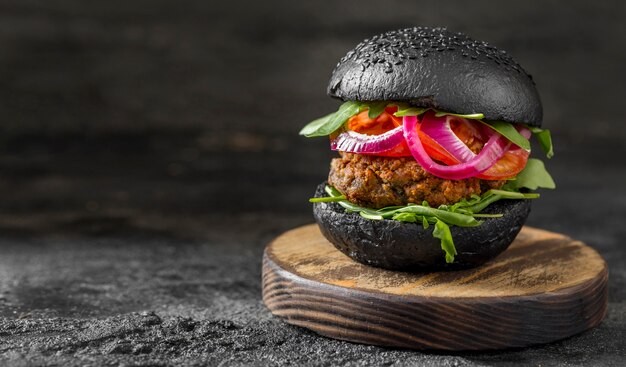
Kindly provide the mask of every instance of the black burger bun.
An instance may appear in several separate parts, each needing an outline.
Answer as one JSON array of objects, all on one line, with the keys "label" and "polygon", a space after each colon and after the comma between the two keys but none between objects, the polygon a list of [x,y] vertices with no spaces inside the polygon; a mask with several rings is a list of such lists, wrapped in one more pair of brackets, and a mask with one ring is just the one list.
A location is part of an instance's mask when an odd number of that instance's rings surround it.
[{"label": "black burger bun", "polygon": [[[349,213],[337,203],[314,203],[313,214],[323,235],[339,250],[353,259],[363,264],[393,270],[454,270],[478,266],[495,257],[508,248],[520,231],[530,212],[531,200],[500,200],[488,206],[482,213],[502,213],[503,217],[484,219],[483,223],[476,227],[465,227],[449,226],[457,252],[454,263],[447,264],[439,239],[433,237],[434,225],[426,229],[420,224],[403,222],[392,220],[372,220],[363,218],[357,213]],[[317,187],[315,197],[323,197],[327,196],[324,190],[325,182]]]},{"label": "black burger bun", "polygon": [[328,95],[345,100],[370,101],[404,101],[416,106],[435,108],[444,111],[464,114],[483,113],[486,120],[499,120],[514,123],[525,123],[531,126],[541,126],[543,112],[539,96],[532,79],[510,55],[485,42],[477,41],[461,33],[454,33],[442,28],[415,27],[384,33],[363,41],[341,59],[333,72],[328,88]]}]

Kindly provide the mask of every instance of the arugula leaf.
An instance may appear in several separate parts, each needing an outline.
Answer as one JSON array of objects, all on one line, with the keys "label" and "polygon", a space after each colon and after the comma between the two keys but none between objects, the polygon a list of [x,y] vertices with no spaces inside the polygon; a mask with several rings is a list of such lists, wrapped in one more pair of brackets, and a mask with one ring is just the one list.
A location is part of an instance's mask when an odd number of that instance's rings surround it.
[{"label": "arugula leaf", "polygon": [[308,137],[316,137],[329,135],[338,129],[351,117],[357,114],[363,110],[368,109],[368,117],[372,119],[377,118],[385,109],[389,102],[385,101],[364,102],[352,101],[346,101],[341,105],[337,111],[312,121],[302,128],[299,134]]},{"label": "arugula leaf", "polygon": [[544,164],[541,160],[530,158],[527,162],[526,166],[517,176],[515,180],[508,181],[503,188],[505,190],[516,190],[522,188],[527,188],[533,190],[540,188],[555,189],[556,187],[555,182],[545,168]]},{"label": "arugula leaf", "polygon": [[539,194],[533,193],[520,193],[514,188],[510,188],[514,191],[499,190],[493,189],[486,191],[482,196],[474,195],[469,200],[463,199],[457,203],[451,206],[441,205],[437,208],[431,208],[425,200],[421,205],[411,203],[403,206],[391,206],[378,209],[370,209],[359,206],[348,201],[338,190],[331,186],[326,185],[325,190],[329,197],[321,198],[312,198],[308,200],[311,202],[327,202],[336,201],[347,210],[359,213],[369,219],[397,219],[403,221],[414,221],[410,216],[420,219],[422,217],[429,218],[433,224],[435,219],[442,220],[449,224],[465,227],[477,226],[481,223],[473,218],[476,217],[486,217],[483,215],[477,216],[488,204],[501,199],[534,199],[539,197]]},{"label": "arugula leaf", "polygon": [[360,103],[355,101],[347,101],[340,106],[337,112],[328,115],[313,121],[308,124],[300,131],[300,135],[303,135],[307,137],[316,137],[329,135],[338,129],[351,117],[359,112],[365,106]]},{"label": "arugula leaf", "polygon": [[433,233],[433,237],[437,238],[441,240],[441,247],[445,254],[446,263],[454,263],[454,257],[457,253],[453,240],[449,226],[441,220],[437,219]]},{"label": "arugula leaf", "polygon": [[[393,221],[394,220],[405,222],[410,222],[414,223],[418,221],[418,216],[417,216],[412,213],[397,213],[392,216]],[[424,218],[426,217],[421,217]]]},{"label": "arugula leaf", "polygon": [[[368,219],[373,219],[380,220],[384,219],[380,214],[378,210],[375,210],[361,207],[346,200],[342,200],[337,203],[347,210],[351,212],[357,212]],[[329,195],[334,197],[343,196],[338,190],[331,186],[325,185],[325,190]]]},{"label": "arugula leaf", "polygon": [[485,117],[482,113],[466,114],[458,114],[449,112],[441,111],[431,108],[427,108],[413,107],[407,104],[403,103],[394,103],[390,105],[394,105],[398,107],[398,111],[393,114],[398,117],[409,116],[417,116],[422,114],[430,110],[435,111],[435,116],[439,117],[447,115],[451,115],[469,119],[481,119]]},{"label": "arugula leaf", "polygon": [[531,151],[531,146],[529,141],[517,131],[513,125],[507,122],[499,121],[488,121],[490,122],[480,121],[484,124],[488,126],[505,137],[513,143],[518,146],[527,151]]},{"label": "arugula leaf", "polygon": [[535,136],[546,155],[547,158],[552,158],[554,154],[552,142],[551,135],[550,131],[546,129],[542,129],[535,127],[531,127],[530,130]]},{"label": "arugula leaf", "polygon": [[412,204],[399,209],[396,209],[395,212],[402,213],[413,213],[417,215],[433,217],[438,219],[443,220],[447,223],[463,227],[470,227],[477,226],[481,223],[469,215],[463,214],[440,209],[436,209],[420,205]]},{"label": "arugula leaf", "polygon": [[504,216],[504,214],[483,214],[477,213],[479,214],[474,214],[472,215],[476,218],[500,218]]},{"label": "arugula leaf", "polygon": [[406,106],[403,108],[400,106],[398,106],[398,111],[397,111],[393,114],[398,117],[409,116],[417,116],[422,114],[429,110],[430,110],[430,108],[426,108],[412,107]]},{"label": "arugula leaf", "polygon": [[346,200],[346,196],[342,195],[338,196],[336,196],[320,197],[310,198],[309,201],[310,203],[327,202],[335,202],[339,201]]},{"label": "arugula leaf", "polygon": [[493,195],[489,192],[484,195],[483,194],[482,200],[472,205],[465,208],[465,210],[467,210],[470,212],[475,213],[479,213],[492,203],[497,201],[501,199],[502,197],[498,195]]},{"label": "arugula leaf", "polygon": [[374,119],[378,117],[385,109],[388,103],[387,101],[377,101],[375,102],[367,102],[366,104],[368,108],[368,116],[370,119]]},{"label": "arugula leaf", "polygon": [[481,113],[467,114],[459,114],[441,111],[437,111],[435,114],[435,117],[440,117],[444,116],[449,115],[455,116],[468,119],[483,119],[484,117],[485,116]]},{"label": "arugula leaf", "polygon": [[504,199],[535,199],[540,197],[540,194],[536,193],[523,193],[515,191],[500,190],[496,189],[492,189],[488,191],[490,194],[497,195]]},{"label": "arugula leaf", "polygon": [[299,134],[308,137],[316,136],[315,132],[328,123],[330,119],[334,117],[335,112],[329,114],[317,119],[312,121],[302,128]]},{"label": "arugula leaf", "polygon": [[493,189],[486,192],[482,195],[481,200],[470,205],[463,209],[473,213],[479,213],[492,203],[502,199],[534,199],[539,198],[539,194],[531,193],[521,193],[516,191],[512,191],[498,190]]},{"label": "arugula leaf", "polygon": [[324,189],[329,196],[342,196],[341,192],[332,186],[326,184]]}]

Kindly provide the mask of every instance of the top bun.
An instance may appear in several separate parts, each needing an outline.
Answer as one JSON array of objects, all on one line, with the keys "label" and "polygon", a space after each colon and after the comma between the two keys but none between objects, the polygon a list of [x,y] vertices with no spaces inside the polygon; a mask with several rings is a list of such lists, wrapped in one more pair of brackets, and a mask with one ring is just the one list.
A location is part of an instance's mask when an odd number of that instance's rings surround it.
[{"label": "top bun", "polygon": [[454,33],[442,28],[415,27],[384,33],[363,41],[341,59],[333,72],[328,88],[328,95],[345,100],[372,101],[404,101],[416,106],[435,108],[444,111],[462,114],[483,113],[486,120],[498,120],[516,123],[525,123],[531,126],[542,126],[542,105],[533,80],[511,56],[485,42],[477,41],[461,33]]}]

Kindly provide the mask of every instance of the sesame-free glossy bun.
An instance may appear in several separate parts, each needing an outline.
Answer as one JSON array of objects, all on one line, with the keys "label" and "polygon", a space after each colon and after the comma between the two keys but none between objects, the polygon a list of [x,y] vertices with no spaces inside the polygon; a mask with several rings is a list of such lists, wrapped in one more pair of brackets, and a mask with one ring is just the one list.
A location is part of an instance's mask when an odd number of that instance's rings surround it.
[{"label": "sesame-free glossy bun", "polygon": [[345,100],[372,101],[404,101],[417,106],[434,108],[445,111],[464,114],[483,113],[486,120],[500,120],[510,122],[525,123],[532,126],[540,126],[542,121],[542,107],[539,96],[532,79],[510,55],[484,42],[474,40],[461,33],[454,33],[442,28],[415,27],[389,32],[364,40],[340,60],[333,72],[328,88],[328,95]]},{"label": "sesame-free glossy bun", "polygon": [[[477,227],[465,227],[449,226],[457,253],[454,263],[448,265],[445,261],[445,253],[441,248],[440,240],[432,236],[434,224],[425,229],[421,224],[403,222],[392,220],[372,220],[364,218],[357,213],[349,213],[337,203],[314,203],[313,208],[314,217],[324,237],[339,250],[354,260],[364,264],[394,270],[453,270],[478,266],[493,258],[508,248],[520,231],[530,212],[530,200],[500,200],[488,206],[483,212],[505,214],[499,218],[487,218]],[[317,189],[315,197],[326,197],[324,189],[326,183],[322,183]]]}]

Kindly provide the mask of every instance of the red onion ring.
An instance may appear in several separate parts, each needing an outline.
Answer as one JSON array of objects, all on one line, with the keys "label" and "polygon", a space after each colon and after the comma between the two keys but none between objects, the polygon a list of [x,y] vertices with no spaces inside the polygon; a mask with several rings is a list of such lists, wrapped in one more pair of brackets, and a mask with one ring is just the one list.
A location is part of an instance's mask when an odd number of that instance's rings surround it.
[{"label": "red onion ring", "polygon": [[331,149],[337,151],[341,151],[353,153],[379,153],[387,151],[402,143],[403,139],[403,130],[402,126],[399,126],[380,135],[369,135],[363,134],[350,130],[340,133],[336,138],[331,141]]},{"label": "red onion ring", "polygon": [[[476,155],[452,130],[450,122],[460,117],[449,115],[437,118],[434,114],[425,114],[420,124],[420,131],[430,137],[454,158],[461,162],[466,162],[475,157]],[[529,129],[521,125],[514,125],[523,137],[529,140],[532,134]],[[496,132],[492,129],[485,126],[483,132],[487,137],[491,137]],[[509,150],[522,149],[512,143]]]},{"label": "red onion ring", "polygon": [[498,161],[512,144],[503,136],[496,132],[493,133],[479,154],[465,162],[451,166],[447,166],[436,163],[432,159],[426,152],[418,135],[417,130],[418,125],[416,116],[405,116],[403,119],[403,134],[408,144],[409,149],[416,160],[426,171],[438,177],[446,179],[458,180],[473,177],[487,170]]},{"label": "red onion ring", "polygon": [[466,162],[476,156],[476,155],[452,130],[450,123],[451,120],[458,119],[458,117],[451,115],[447,115],[443,117],[437,118],[434,113],[428,113],[424,115],[420,125],[420,130],[431,138],[455,158],[461,162]]}]

